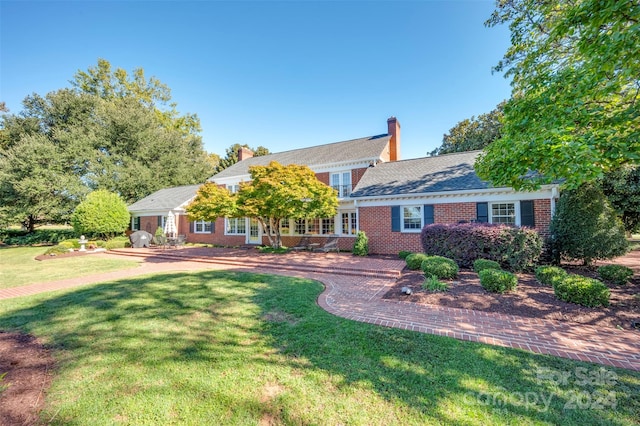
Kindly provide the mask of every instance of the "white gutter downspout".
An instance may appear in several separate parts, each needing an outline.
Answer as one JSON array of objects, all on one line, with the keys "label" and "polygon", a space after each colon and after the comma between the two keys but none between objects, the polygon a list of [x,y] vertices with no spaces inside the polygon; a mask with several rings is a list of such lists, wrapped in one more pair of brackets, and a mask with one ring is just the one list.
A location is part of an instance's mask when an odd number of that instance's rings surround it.
[{"label": "white gutter downspout", "polygon": [[559,196],[559,192],[557,187],[553,187],[551,193],[550,205],[551,215],[552,219],[554,215],[556,207],[556,200]]},{"label": "white gutter downspout", "polygon": [[356,199],[354,199],[354,206],[356,210],[356,233],[359,232],[359,215],[358,200]]}]

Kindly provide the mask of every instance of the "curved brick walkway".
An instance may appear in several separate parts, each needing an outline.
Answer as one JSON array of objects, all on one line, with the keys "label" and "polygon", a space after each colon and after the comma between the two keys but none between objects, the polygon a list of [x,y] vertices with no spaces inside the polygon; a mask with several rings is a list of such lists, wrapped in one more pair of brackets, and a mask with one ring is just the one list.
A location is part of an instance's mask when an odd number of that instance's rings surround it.
[{"label": "curved brick walkway", "polygon": [[122,250],[120,255],[140,256],[141,267],[119,271],[10,289],[0,290],[0,299],[15,297],[94,283],[159,272],[219,269],[263,272],[314,279],[324,283],[326,289],[318,298],[319,306],[331,313],[348,319],[380,325],[451,337],[458,339],[521,349],[533,352],[640,371],[640,333],[632,330],[603,329],[592,326],[516,317],[475,311],[386,300],[381,298],[392,285],[405,263],[396,259],[358,258],[343,254],[321,254],[299,253],[283,256],[256,255],[254,251],[211,249],[183,249],[163,252],[151,250]]}]

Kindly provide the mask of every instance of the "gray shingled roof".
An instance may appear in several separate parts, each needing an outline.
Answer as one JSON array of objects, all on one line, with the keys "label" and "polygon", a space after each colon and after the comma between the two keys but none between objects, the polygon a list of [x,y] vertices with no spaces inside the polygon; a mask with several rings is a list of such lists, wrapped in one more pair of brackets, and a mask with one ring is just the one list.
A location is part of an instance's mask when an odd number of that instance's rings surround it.
[{"label": "gray shingled roof", "polygon": [[473,166],[475,160],[481,151],[471,151],[462,153],[451,154],[392,162],[382,163],[368,169],[352,193],[350,197],[363,197],[389,195],[417,194],[436,192],[474,190],[489,188],[489,183],[480,179],[475,173]]},{"label": "gray shingled roof", "polygon": [[142,211],[154,211],[175,209],[195,196],[198,189],[201,185],[190,185],[186,186],[181,186],[162,189],[128,206],[129,211],[141,212]]},{"label": "gray shingled roof", "polygon": [[272,161],[276,161],[283,165],[295,164],[306,165],[311,167],[345,161],[373,160],[379,158],[382,154],[390,139],[390,134],[380,135],[298,149],[246,159],[231,166],[210,178],[210,181],[220,178],[248,175],[250,166],[259,165],[267,165]]}]

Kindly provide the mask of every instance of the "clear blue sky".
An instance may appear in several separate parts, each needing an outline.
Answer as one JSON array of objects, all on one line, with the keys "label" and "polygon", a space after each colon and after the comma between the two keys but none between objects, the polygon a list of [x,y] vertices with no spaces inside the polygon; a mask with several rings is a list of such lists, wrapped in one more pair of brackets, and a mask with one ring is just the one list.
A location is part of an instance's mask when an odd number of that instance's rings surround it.
[{"label": "clear blue sky", "polygon": [[195,113],[200,117],[205,150],[223,155],[226,148],[234,143],[265,146],[273,152],[385,133],[387,117],[396,115],[402,126],[401,158],[422,157],[441,143],[443,134],[462,119],[488,112],[510,95],[509,81],[501,74],[491,72],[510,44],[508,28],[485,28],[484,23],[494,8],[493,0],[414,1],[261,1],[257,2],[187,1],[0,1],[0,101],[5,101],[12,114],[20,112],[22,99],[33,92],[44,95],[67,86],[76,72],[96,65],[98,58],[105,58],[114,66],[130,71],[138,66],[170,87],[179,112]]}]

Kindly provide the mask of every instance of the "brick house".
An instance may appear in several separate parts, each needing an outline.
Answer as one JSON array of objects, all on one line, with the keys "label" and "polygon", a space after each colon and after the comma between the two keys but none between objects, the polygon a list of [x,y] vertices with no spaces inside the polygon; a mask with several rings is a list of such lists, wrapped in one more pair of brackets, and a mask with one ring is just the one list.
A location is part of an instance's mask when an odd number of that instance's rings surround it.
[{"label": "brick house", "polygon": [[[533,227],[543,234],[547,232],[558,194],[558,185],[548,185],[535,192],[517,192],[510,188],[495,188],[475,175],[473,163],[481,151],[476,151],[405,160],[400,160],[400,125],[394,116],[387,121],[388,130],[386,134],[254,157],[249,149],[239,151],[239,162],[208,179],[235,192],[241,182],[250,180],[249,167],[255,165],[268,165],[272,160],[284,164],[305,164],[313,170],[320,181],[335,188],[339,197],[339,208],[335,217],[309,220],[290,220],[282,224],[283,245],[294,246],[304,234],[312,234],[312,241],[322,244],[328,235],[336,234],[340,236],[339,245],[342,250],[351,250],[357,230],[367,233],[371,253],[395,254],[402,250],[421,251],[420,232],[423,226],[430,223],[458,223],[464,221],[490,222]],[[187,235],[187,241],[229,246],[238,246],[248,244],[264,244],[268,242],[256,220],[245,218],[219,218],[214,222],[189,222],[184,209],[196,194],[198,184],[161,190],[129,206],[132,217],[132,229],[143,229],[153,233],[158,226],[162,226],[170,210],[176,217],[178,233]]]}]

